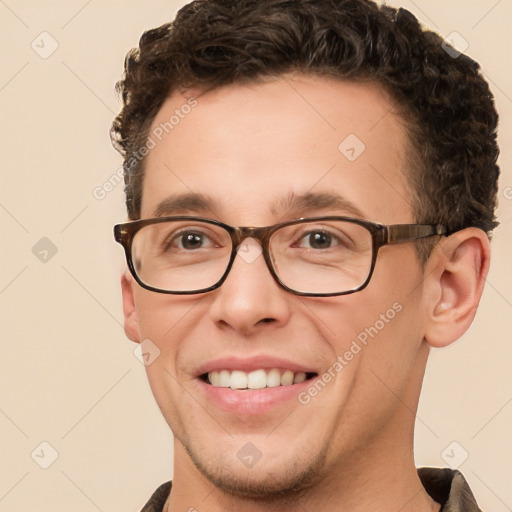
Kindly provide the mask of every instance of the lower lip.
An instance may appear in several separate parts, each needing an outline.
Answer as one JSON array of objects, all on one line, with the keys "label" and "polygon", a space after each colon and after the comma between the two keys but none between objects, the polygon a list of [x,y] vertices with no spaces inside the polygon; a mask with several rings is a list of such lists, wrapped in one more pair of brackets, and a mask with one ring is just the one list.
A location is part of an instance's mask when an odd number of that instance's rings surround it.
[{"label": "lower lip", "polygon": [[228,412],[240,414],[252,415],[261,414],[278,407],[291,400],[295,400],[299,403],[297,396],[311,385],[314,379],[310,379],[297,384],[285,386],[268,387],[256,390],[233,390],[229,388],[213,386],[198,378],[201,387],[204,391],[209,402]]}]

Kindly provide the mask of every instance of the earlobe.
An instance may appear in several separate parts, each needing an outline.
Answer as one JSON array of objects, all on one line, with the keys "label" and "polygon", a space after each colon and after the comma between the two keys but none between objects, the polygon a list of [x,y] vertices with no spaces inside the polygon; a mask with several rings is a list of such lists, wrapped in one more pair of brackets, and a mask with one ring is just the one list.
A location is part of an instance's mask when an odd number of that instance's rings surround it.
[{"label": "earlobe", "polygon": [[140,343],[140,338],[138,324],[138,320],[133,293],[133,279],[126,271],[121,277],[122,296],[124,320],[124,328],[126,336],[132,341],[135,342]]},{"label": "earlobe", "polygon": [[433,347],[444,347],[455,341],[463,335],[472,323],[482,294],[489,267],[490,257],[490,247],[488,237],[482,230],[475,228],[468,228],[457,232],[440,242],[431,256],[431,271],[427,274],[428,286],[434,292],[430,294],[433,299],[429,305],[430,315],[425,336],[427,343]]}]

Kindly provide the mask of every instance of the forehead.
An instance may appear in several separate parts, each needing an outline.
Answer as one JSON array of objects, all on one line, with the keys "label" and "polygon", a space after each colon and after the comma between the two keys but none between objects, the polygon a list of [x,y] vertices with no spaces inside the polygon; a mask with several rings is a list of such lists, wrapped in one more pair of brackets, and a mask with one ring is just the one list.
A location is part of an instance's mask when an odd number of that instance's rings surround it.
[{"label": "forehead", "polygon": [[156,209],[171,196],[197,194],[212,201],[202,210],[215,207],[209,214],[228,222],[255,224],[274,221],[293,196],[332,194],[339,196],[346,202],[356,206],[361,215],[370,219],[387,223],[412,221],[409,191],[405,175],[407,138],[401,118],[394,113],[393,105],[382,89],[372,84],[351,83],[322,77],[288,75],[266,82],[246,85],[234,84],[203,93],[191,90],[171,95],[164,103],[154,120],[149,133],[153,146],[146,158],[142,205],[142,217],[154,216]]}]

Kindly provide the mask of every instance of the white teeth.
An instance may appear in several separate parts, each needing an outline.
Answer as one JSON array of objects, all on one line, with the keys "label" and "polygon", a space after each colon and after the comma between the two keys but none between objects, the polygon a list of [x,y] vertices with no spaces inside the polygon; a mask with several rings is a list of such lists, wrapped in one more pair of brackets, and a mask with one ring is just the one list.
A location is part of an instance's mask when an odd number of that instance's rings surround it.
[{"label": "white teeth", "polygon": [[280,386],[281,382],[280,381],[281,377],[280,376],[280,372],[278,369],[274,368],[269,371],[267,375],[267,381],[266,383],[267,387],[275,387]]},{"label": "white teeth", "polygon": [[221,370],[219,374],[219,386],[222,387],[229,387],[230,385],[230,372],[227,370]]},{"label": "white teeth", "polygon": [[267,380],[265,370],[262,369],[260,370],[253,371],[248,374],[248,383],[247,387],[250,389],[261,389],[267,386]]},{"label": "white teeth", "polygon": [[260,369],[249,372],[237,370],[230,371],[226,369],[219,371],[213,371],[208,373],[208,381],[215,387],[229,387],[234,390],[239,389],[262,389],[266,387],[288,386],[294,384],[298,384],[302,382],[306,379],[306,373],[302,372],[295,373],[290,370],[281,371],[277,368],[273,368],[269,370]]},{"label": "white teeth", "polygon": [[218,371],[213,371],[209,373],[209,378],[212,385],[217,387],[220,386],[220,376]]},{"label": "white teeth", "polygon": [[299,372],[294,375],[293,383],[295,384],[303,382],[306,378],[306,374],[303,372]]},{"label": "white teeth", "polygon": [[229,385],[232,389],[243,389],[247,388],[248,377],[246,372],[236,370],[231,373]]},{"label": "white teeth", "polygon": [[292,371],[288,370],[281,375],[281,377],[280,381],[282,386],[290,385],[293,383],[293,379],[294,375]]}]

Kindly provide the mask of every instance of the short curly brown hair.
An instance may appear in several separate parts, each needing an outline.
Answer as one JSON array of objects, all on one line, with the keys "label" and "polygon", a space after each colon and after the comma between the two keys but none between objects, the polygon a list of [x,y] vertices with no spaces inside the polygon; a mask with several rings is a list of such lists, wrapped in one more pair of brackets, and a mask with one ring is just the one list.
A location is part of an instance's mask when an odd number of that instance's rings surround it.
[{"label": "short curly brown hair", "polygon": [[126,55],[124,76],[115,86],[122,96],[123,108],[112,124],[111,139],[124,158],[126,202],[129,219],[137,219],[140,215],[144,162],[139,152],[146,142],[151,124],[165,99],[172,93],[182,88],[195,87],[205,90],[233,83],[251,83],[295,71],[353,81],[369,81],[380,85],[392,96],[409,127],[411,169],[408,174],[416,223],[443,223],[451,233],[472,225],[489,233],[497,224],[494,214],[499,170],[497,164],[498,150],[496,132],[498,119],[492,95],[475,61],[450,49],[438,34],[422,28],[416,18],[406,10],[380,6],[369,0],[196,0],[183,7],[177,14],[175,21],[144,32],[137,47]]}]

